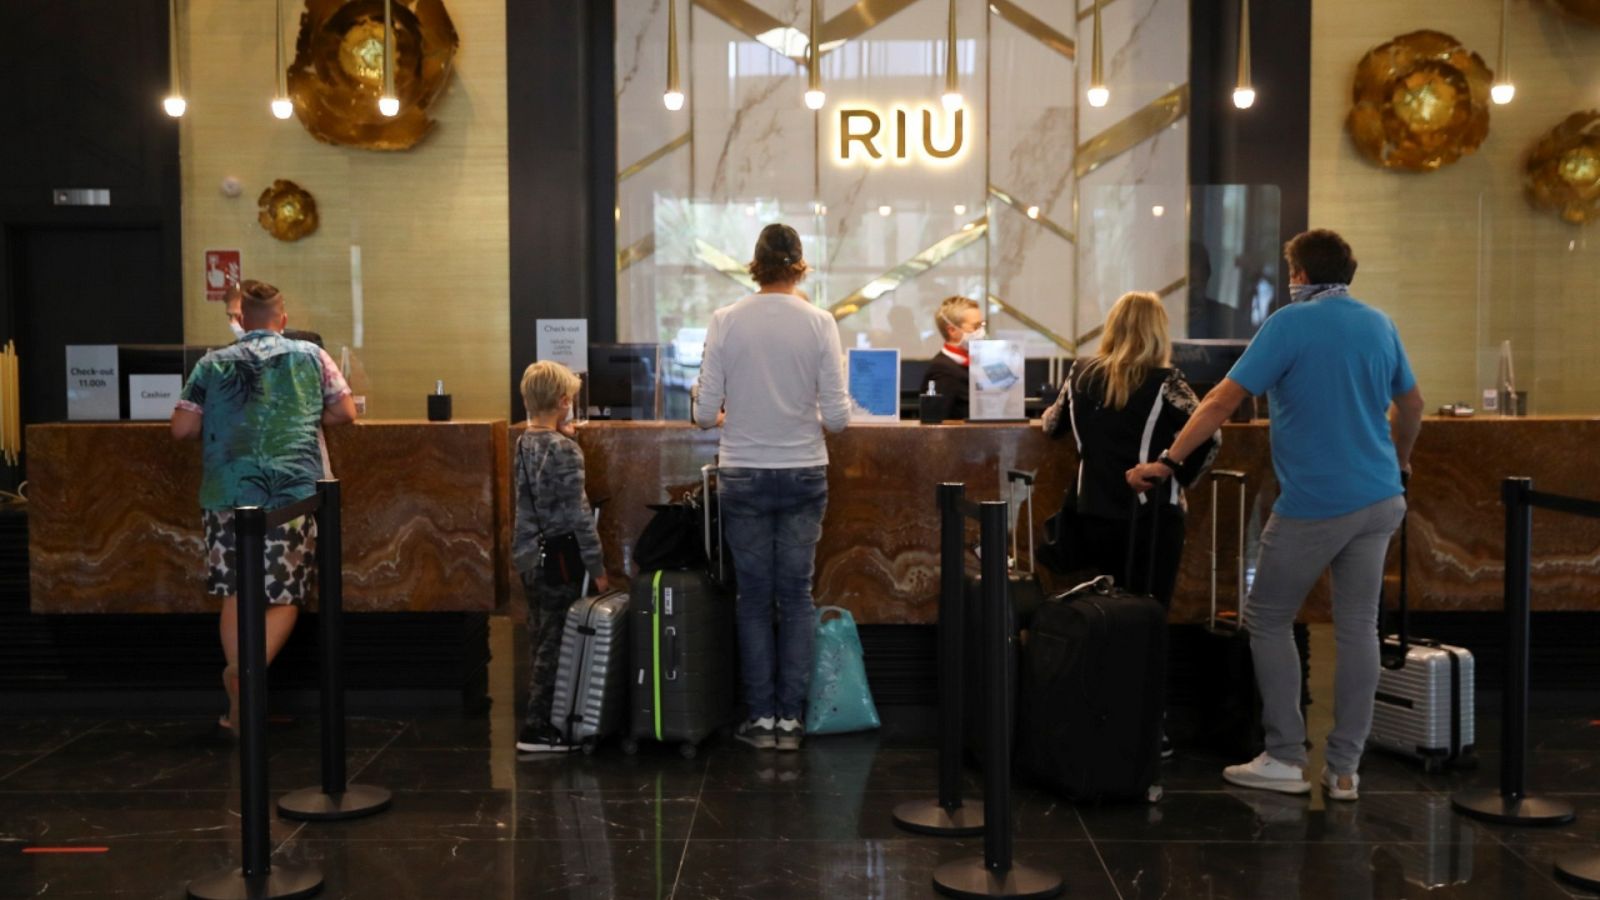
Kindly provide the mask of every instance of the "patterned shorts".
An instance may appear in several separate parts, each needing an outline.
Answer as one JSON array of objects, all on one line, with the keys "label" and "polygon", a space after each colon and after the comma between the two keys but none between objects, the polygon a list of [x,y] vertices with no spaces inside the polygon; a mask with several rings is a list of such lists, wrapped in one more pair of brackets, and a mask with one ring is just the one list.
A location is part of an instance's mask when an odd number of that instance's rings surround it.
[{"label": "patterned shorts", "polygon": [[[302,605],[308,592],[314,570],[316,529],[314,517],[302,516],[268,531],[265,543],[265,586],[268,603],[276,605]],[[229,510],[203,510],[203,518],[207,551],[207,590],[211,596],[230,596],[236,594],[237,563],[233,512]]]}]

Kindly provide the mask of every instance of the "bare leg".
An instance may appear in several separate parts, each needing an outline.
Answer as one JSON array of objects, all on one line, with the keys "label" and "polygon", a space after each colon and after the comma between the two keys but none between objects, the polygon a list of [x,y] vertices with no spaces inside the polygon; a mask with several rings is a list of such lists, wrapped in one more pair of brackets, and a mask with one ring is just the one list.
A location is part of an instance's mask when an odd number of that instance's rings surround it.
[{"label": "bare leg", "polygon": [[[228,728],[237,728],[238,714],[238,616],[237,599],[234,595],[224,598],[219,624],[219,633],[227,664],[223,677],[229,700],[229,709],[226,722]],[[297,622],[299,608],[292,606],[275,606],[268,607],[265,618],[266,632],[266,657],[269,665],[283,647]]]}]

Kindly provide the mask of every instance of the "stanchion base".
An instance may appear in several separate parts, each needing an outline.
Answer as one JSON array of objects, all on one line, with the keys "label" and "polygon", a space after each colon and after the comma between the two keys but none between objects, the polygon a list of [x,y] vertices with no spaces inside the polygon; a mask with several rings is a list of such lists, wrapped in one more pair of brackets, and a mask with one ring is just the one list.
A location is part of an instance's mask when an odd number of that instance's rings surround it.
[{"label": "stanchion base", "polygon": [[907,801],[896,806],[893,815],[895,823],[906,830],[916,833],[937,836],[965,836],[981,834],[985,828],[982,802],[969,798],[963,798],[960,806],[953,810],[947,810],[935,799],[929,800]]},{"label": "stanchion base", "polygon": [[1555,862],[1555,873],[1564,880],[1576,886],[1592,891],[1600,891],[1600,855],[1592,851],[1565,855]]},{"label": "stanchion base", "polygon": [[934,871],[933,882],[936,891],[944,895],[959,898],[1051,898],[1058,896],[1063,890],[1062,878],[1052,872],[1016,862],[1004,875],[989,871],[982,856],[954,861],[940,866]]},{"label": "stanchion base", "polygon": [[188,896],[194,900],[291,900],[313,896],[323,888],[323,876],[316,866],[274,865],[268,873],[247,879],[240,868],[217,873],[192,881],[188,887]]},{"label": "stanchion base", "polygon": [[349,784],[343,793],[336,795],[324,794],[320,787],[305,788],[286,795],[279,800],[277,808],[280,816],[287,819],[307,821],[327,821],[351,819],[372,815],[388,809],[392,801],[392,793],[387,789],[369,785]]},{"label": "stanchion base", "polygon": [[1474,818],[1497,824],[1508,825],[1548,826],[1565,824],[1575,820],[1575,811],[1571,803],[1558,799],[1532,795],[1509,799],[1497,789],[1462,790],[1451,797],[1451,802],[1456,811]]}]

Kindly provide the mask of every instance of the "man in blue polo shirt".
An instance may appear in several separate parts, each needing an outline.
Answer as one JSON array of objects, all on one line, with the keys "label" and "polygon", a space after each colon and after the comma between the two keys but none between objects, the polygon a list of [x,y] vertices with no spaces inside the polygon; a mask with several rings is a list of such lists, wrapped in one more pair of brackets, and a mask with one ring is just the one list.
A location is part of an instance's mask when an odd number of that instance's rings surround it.
[{"label": "man in blue polo shirt", "polygon": [[1357,797],[1359,762],[1370,728],[1380,667],[1377,622],[1386,549],[1405,512],[1402,481],[1420,425],[1424,404],[1395,325],[1385,314],[1353,299],[1347,291],[1357,265],[1349,245],[1333,231],[1313,230],[1294,237],[1285,247],[1293,303],[1269,317],[1229,375],[1207,395],[1183,431],[1157,460],[1130,468],[1126,479],[1135,490],[1145,490],[1167,477],[1251,395],[1268,394],[1272,457],[1281,492],[1261,537],[1261,552],[1248,603],[1248,623],[1257,681],[1262,695],[1265,751],[1251,762],[1226,768],[1223,777],[1233,784],[1293,794],[1307,794],[1305,726],[1300,710],[1300,668],[1291,628],[1305,597],[1324,570],[1331,570],[1337,654],[1335,727],[1328,737],[1323,785],[1330,799],[1353,800]]}]

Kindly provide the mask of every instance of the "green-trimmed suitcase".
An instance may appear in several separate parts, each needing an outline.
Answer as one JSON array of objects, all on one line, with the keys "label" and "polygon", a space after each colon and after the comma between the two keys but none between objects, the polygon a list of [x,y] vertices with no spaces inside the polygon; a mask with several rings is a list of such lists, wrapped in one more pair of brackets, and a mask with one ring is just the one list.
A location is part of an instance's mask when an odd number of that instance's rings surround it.
[{"label": "green-trimmed suitcase", "polygon": [[705,572],[698,570],[645,572],[635,582],[630,605],[631,659],[631,727],[623,750],[636,753],[640,739],[677,744],[684,757],[692,759],[702,741],[733,721],[735,693],[734,649],[735,641],[735,603]]}]

